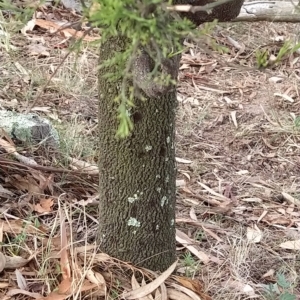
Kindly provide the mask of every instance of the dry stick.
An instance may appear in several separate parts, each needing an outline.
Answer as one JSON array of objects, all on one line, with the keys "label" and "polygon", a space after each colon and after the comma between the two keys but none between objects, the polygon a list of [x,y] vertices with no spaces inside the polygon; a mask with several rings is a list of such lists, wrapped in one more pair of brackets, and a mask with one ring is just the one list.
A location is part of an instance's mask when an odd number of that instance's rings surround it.
[{"label": "dry stick", "polygon": [[30,106],[28,106],[25,112],[25,114],[28,114],[35,105],[38,100],[42,95],[54,76],[57,72],[66,59],[71,53],[71,51],[69,51],[63,58],[62,60],[56,68],[50,77],[42,88],[33,101]]},{"label": "dry stick", "polygon": [[9,165],[14,166],[22,168],[29,170],[32,169],[37,170],[54,173],[62,173],[76,175],[87,175],[91,177],[96,176],[98,176],[98,174],[91,174],[91,173],[79,170],[72,170],[60,168],[51,167],[38,165],[28,165],[23,163],[15,162],[15,161],[0,157],[0,166],[6,165],[11,166]]}]

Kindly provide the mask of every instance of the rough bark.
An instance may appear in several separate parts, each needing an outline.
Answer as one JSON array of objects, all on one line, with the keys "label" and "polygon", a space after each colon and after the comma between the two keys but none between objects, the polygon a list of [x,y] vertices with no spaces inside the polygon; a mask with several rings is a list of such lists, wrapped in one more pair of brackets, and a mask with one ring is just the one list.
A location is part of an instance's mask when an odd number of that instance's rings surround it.
[{"label": "rough bark", "polygon": [[[174,87],[161,96],[149,98],[145,102],[135,98],[136,107],[130,111],[134,124],[134,129],[131,135],[125,139],[119,139],[115,137],[118,125],[117,110],[118,104],[113,101],[119,93],[120,82],[109,82],[102,77],[108,70],[100,68],[99,77],[99,160],[100,179],[99,186],[100,195],[99,228],[99,234],[98,239],[101,250],[117,258],[154,270],[165,270],[175,259],[175,182],[176,178],[174,144],[174,126],[176,102],[176,91]],[[103,44],[100,50],[100,63],[112,57],[115,51],[125,51],[127,42],[121,38],[114,38]],[[174,67],[178,70],[178,65]]]}]

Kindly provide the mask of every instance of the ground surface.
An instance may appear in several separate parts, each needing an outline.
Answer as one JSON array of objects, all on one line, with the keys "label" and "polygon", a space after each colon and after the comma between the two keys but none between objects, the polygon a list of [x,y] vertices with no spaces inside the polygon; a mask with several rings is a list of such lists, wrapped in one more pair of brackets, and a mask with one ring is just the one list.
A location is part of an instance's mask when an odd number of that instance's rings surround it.
[{"label": "ground surface", "polygon": [[[232,299],[295,299],[278,297],[285,292],[279,284],[271,298],[265,296],[264,287],[285,279],[287,292],[300,298],[299,268],[300,186],[299,176],[300,152],[300,98],[299,94],[300,60],[298,53],[289,54],[273,66],[258,71],[255,52],[268,50],[268,57],[277,56],[285,40],[295,43],[295,36],[300,33],[299,25],[289,24],[273,24],[261,22],[256,24],[234,23],[218,25],[211,35],[218,45],[226,46],[229,53],[213,51],[207,38],[197,42],[186,42],[188,49],[182,58],[178,89],[177,148],[178,172],[177,227],[189,237],[197,255],[190,255],[183,247],[179,248],[178,254],[181,259],[176,273],[202,282],[202,299]],[[69,40],[61,34],[51,35],[46,25],[23,34],[15,30],[22,25],[6,17],[1,17],[0,52],[0,107],[23,112],[29,107],[38,114],[51,120],[59,131],[63,144],[62,153],[50,153],[36,147],[17,147],[17,152],[34,158],[39,164],[63,170],[68,166],[77,167],[83,162],[96,163],[97,94],[96,72],[97,58],[96,47],[89,45],[66,57]],[[60,258],[62,268],[62,245],[57,246],[60,237],[66,235],[79,245],[93,240],[97,223],[97,174],[82,178],[75,174],[61,175],[59,171],[33,170],[13,162],[0,144],[0,197],[2,201],[2,239],[5,243],[3,253],[25,258],[34,257],[34,263],[13,266],[4,273],[0,281],[4,298],[13,287],[39,293],[49,293],[58,282],[53,273],[58,263],[53,258]],[[53,229],[40,248],[34,229],[22,225],[22,219],[44,230]],[[43,13],[50,20],[77,20],[75,16],[64,10],[47,11]],[[63,219],[72,224],[73,232],[64,231]],[[25,278],[26,289],[20,282],[20,278]],[[47,252],[48,260],[40,259]],[[10,269],[20,269],[22,275]]]}]

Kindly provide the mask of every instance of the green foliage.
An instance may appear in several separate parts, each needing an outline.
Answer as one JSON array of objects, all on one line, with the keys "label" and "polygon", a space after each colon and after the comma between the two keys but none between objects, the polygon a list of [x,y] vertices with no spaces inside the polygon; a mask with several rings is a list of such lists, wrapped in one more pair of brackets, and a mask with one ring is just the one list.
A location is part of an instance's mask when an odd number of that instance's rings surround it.
[{"label": "green foliage", "polygon": [[[23,9],[13,3],[13,1],[7,0],[2,0],[4,1],[0,1],[0,9],[2,12],[4,11],[13,15],[15,19],[22,22],[23,23],[25,23],[31,19],[33,14],[34,14],[35,8],[31,5],[24,5]],[[43,2],[41,1],[40,3],[42,4]]]},{"label": "green foliage", "polygon": [[268,65],[268,51],[266,50],[262,51],[259,49],[255,52],[256,60],[258,68],[265,67]]},{"label": "green foliage", "polygon": [[[133,124],[131,120],[129,111],[134,105],[134,98],[137,94],[134,86],[131,72],[131,68],[136,57],[141,54],[142,49],[149,55],[155,64],[153,69],[149,76],[149,82],[155,82],[164,86],[168,86],[175,83],[169,75],[161,72],[160,67],[163,61],[172,57],[183,51],[182,40],[191,30],[192,25],[190,21],[186,20],[181,20],[171,16],[171,12],[167,10],[167,3],[162,0],[95,0],[93,6],[87,14],[90,21],[93,25],[101,28],[101,43],[107,42],[111,37],[121,37],[126,43],[126,51],[122,52],[117,52],[112,46],[112,51],[115,51],[112,58],[103,62],[100,68],[104,68],[111,71],[105,74],[106,79],[114,82],[118,81],[122,82],[119,94],[114,100],[119,104],[118,114],[119,126],[116,136],[123,137],[128,136],[133,128]],[[144,99],[140,94],[139,96],[143,101]]]},{"label": "green foliage", "polygon": [[21,233],[15,236],[16,237],[12,239],[11,244],[12,253],[15,255],[19,255],[20,251],[25,243],[27,236],[26,232],[25,231]]},{"label": "green foliage", "polygon": [[110,291],[110,295],[108,295],[108,299],[110,300],[119,299],[120,295],[119,297],[119,293],[118,291],[122,286],[120,281],[118,280],[116,280],[115,284],[115,288],[111,289]]},{"label": "green foliage", "polygon": [[280,62],[283,58],[297,51],[300,47],[300,43],[297,44],[293,46],[292,42],[290,41],[286,41],[283,45],[279,51],[279,52],[276,58],[276,62]]},{"label": "green foliage", "polygon": [[213,30],[218,23],[218,21],[217,19],[212,22],[208,22],[203,24],[203,28],[200,30],[198,35],[202,36],[206,36],[206,42],[213,50],[218,52],[221,53],[228,53],[229,51],[227,47],[220,45],[219,45],[215,39],[211,37],[211,34]]},{"label": "green foliage", "polygon": [[193,256],[190,252],[186,252],[188,253],[185,253],[183,259],[183,263],[186,268],[185,269],[185,276],[190,277],[192,277],[195,273],[197,270],[198,265]]},{"label": "green foliage", "polygon": [[276,277],[276,283],[272,284],[270,284],[265,287],[266,299],[273,300],[296,300],[296,296],[292,294],[291,295],[292,289],[292,284],[288,281],[286,279],[284,274],[280,273],[278,273]]},{"label": "green foliage", "polygon": [[193,257],[191,253],[189,252],[187,252],[184,256],[184,265],[188,267],[194,266],[196,263],[196,262]]},{"label": "green foliage", "polygon": [[269,51],[267,50],[262,50],[258,49],[255,53],[257,64],[259,68],[263,67],[264,68],[271,65],[276,65],[279,63],[288,56],[300,49],[300,42],[293,46],[293,42],[288,40],[284,42],[284,43],[280,49],[275,59],[276,60],[270,60],[269,57]]},{"label": "green foliage", "polygon": [[[22,250],[24,247],[28,238],[28,235],[26,231],[26,227],[28,226],[26,222],[24,222],[23,225],[24,230],[10,239],[8,235],[7,237],[8,241],[6,243],[7,251],[11,253],[13,255],[19,255]],[[30,217],[28,221],[33,222],[34,226],[37,228],[39,227],[40,223],[38,219],[36,218]]]},{"label": "green foliage", "polygon": [[300,128],[300,116],[297,116],[294,121],[294,125],[297,130],[299,130]]}]

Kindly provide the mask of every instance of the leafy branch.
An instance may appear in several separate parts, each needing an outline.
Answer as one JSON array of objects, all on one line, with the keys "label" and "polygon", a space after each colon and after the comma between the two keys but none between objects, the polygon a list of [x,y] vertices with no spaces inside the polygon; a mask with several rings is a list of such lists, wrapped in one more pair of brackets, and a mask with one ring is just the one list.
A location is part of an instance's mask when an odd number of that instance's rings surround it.
[{"label": "leafy branch", "polygon": [[90,22],[95,26],[101,28],[101,43],[104,43],[115,37],[122,38],[126,43],[126,50],[123,52],[115,52],[113,57],[103,62],[100,68],[112,69],[115,72],[106,72],[105,77],[108,81],[121,82],[119,94],[115,100],[119,103],[118,113],[119,125],[117,136],[121,137],[125,137],[129,135],[133,128],[133,124],[130,116],[130,109],[135,105],[134,100],[137,95],[139,99],[144,100],[148,97],[141,94],[133,79],[132,69],[136,58],[145,53],[154,64],[147,77],[147,83],[157,84],[161,86],[169,86],[177,83],[172,78],[161,69],[162,64],[183,51],[182,39],[191,31],[192,23],[187,20],[180,20],[171,12],[165,9],[165,1],[161,0],[94,0],[94,8],[87,12]]}]

